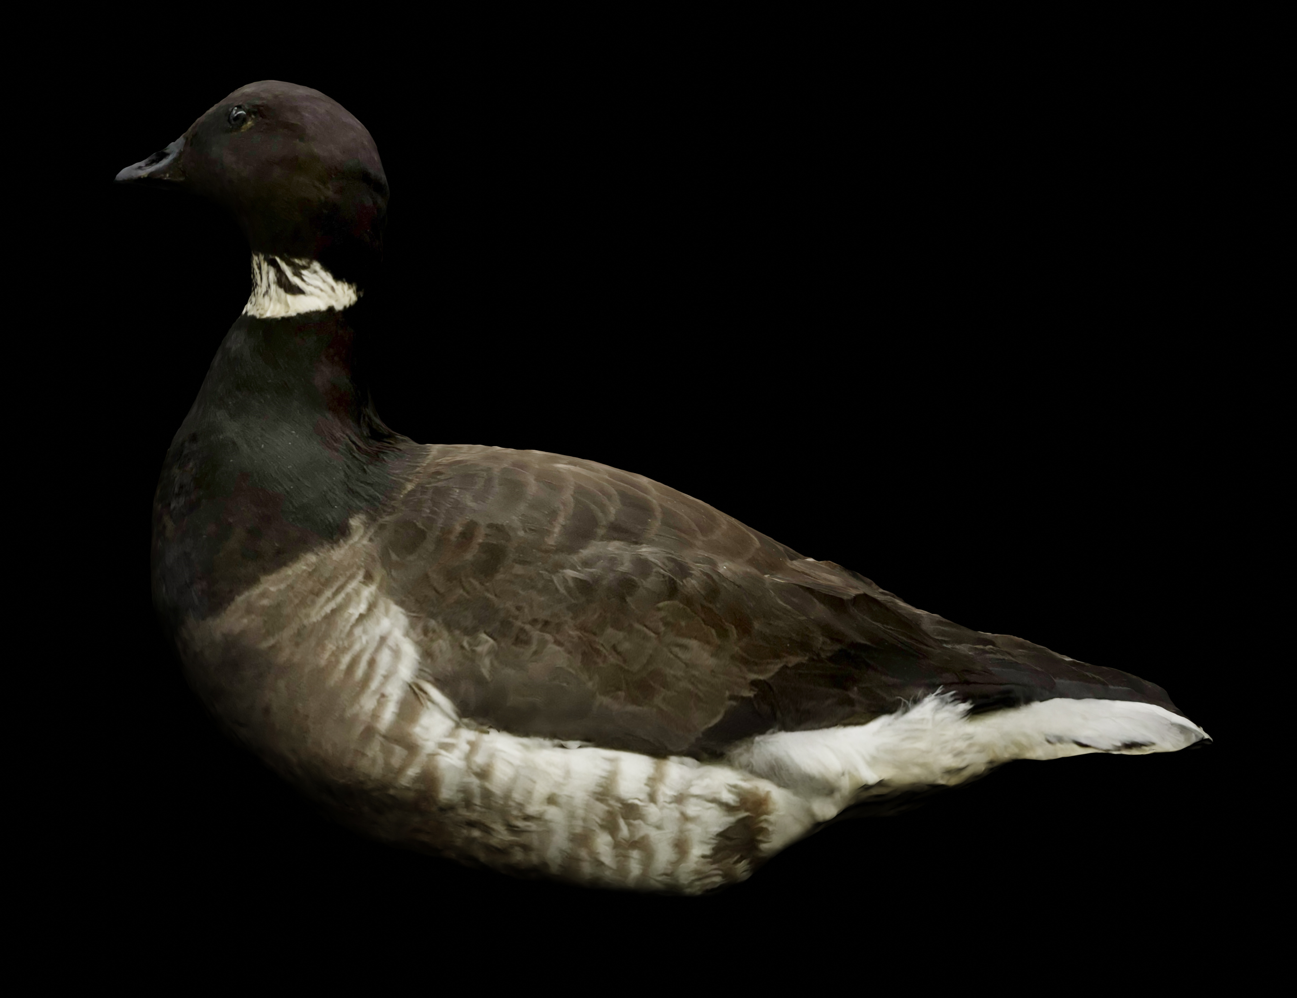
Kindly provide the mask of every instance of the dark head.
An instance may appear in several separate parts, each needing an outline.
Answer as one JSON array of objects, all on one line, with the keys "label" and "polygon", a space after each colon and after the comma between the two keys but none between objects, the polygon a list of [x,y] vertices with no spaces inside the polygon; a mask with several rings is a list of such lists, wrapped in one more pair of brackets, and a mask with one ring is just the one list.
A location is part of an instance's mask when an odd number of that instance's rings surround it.
[{"label": "dark head", "polygon": [[196,120],[178,140],[146,159],[120,171],[116,181],[182,189],[214,201],[232,213],[254,252],[317,260],[334,276],[364,286],[380,258],[389,189],[376,146],[367,129],[341,105],[314,89],[276,81],[262,81],[239,88]]}]

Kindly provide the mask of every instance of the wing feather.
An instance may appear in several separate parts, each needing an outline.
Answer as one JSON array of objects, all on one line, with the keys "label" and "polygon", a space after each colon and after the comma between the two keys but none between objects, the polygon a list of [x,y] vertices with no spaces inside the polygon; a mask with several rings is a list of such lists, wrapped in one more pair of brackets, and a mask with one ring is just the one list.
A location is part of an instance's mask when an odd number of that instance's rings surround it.
[{"label": "wing feather", "polygon": [[431,446],[397,505],[375,527],[390,596],[420,625],[426,674],[466,717],[514,733],[584,741],[652,754],[719,753],[735,740],[759,733],[863,723],[945,686],[983,710],[1062,695],[1148,700],[1174,710],[1161,689],[1120,672],[1081,664],[1018,638],[975,632],[914,608],[842,565],[809,559],[700,501],[644,477],[574,457],[490,447]]}]

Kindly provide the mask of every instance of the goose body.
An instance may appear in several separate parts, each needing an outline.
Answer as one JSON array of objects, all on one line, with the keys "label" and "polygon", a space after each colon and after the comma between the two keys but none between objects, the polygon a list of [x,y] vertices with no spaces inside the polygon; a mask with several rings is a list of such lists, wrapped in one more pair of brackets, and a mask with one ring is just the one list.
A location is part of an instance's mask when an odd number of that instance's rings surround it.
[{"label": "goose body", "polygon": [[420,445],[386,428],[370,406],[353,347],[368,330],[364,296],[379,280],[387,184],[373,139],[338,103],[308,88],[267,80],[239,89],[199,118],[177,142],[117,175],[124,182],[184,188],[223,204],[239,222],[253,250],[253,295],[225,338],[166,457],[154,504],[152,582],[155,602],[194,689],[227,731],[339,819],[379,839],[514,873],[550,876],[596,886],[697,893],[744,879],[774,853],[846,811],[911,791],[966,782],[1007,761],[1103,752],[1131,754],[1179,750],[1207,737],[1157,686],[1118,670],[1085,664],[1016,637],[974,631],[912,607],[854,571],[802,555],[696,499],[639,475],[573,457],[476,445]]}]

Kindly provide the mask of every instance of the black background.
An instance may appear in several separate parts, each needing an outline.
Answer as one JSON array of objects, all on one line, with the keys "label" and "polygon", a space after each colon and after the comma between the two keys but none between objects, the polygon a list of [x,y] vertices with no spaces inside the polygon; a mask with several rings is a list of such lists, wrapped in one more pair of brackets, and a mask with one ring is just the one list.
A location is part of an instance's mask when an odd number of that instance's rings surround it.
[{"label": "black background", "polygon": [[[112,933],[130,926],[198,958],[344,937],[410,953],[437,941],[439,958],[490,973],[514,946],[538,946],[560,962],[592,950],[674,953],[722,945],[735,962],[938,964],[953,952],[1022,963],[1061,946],[1093,947],[1095,975],[1112,953],[1142,954],[1140,975],[1191,964],[1205,902],[1223,887],[1218,806],[1232,747],[1219,690],[1221,601],[1207,575],[1221,537],[1212,529],[1235,454],[1218,421],[1222,386],[1200,335],[1213,307],[1189,271],[1211,225],[1204,146],[1228,123],[1204,69],[1175,61],[1170,44],[1046,31],[1012,38],[824,27],[657,41],[612,30],[594,45],[454,36],[380,56],[364,36],[312,48],[250,41],[215,58],[114,49],[89,73],[104,95],[81,120],[80,192],[101,282],[97,302],[78,301],[80,341],[37,346],[52,369],[74,352],[89,384],[64,398],[82,447],[113,487],[102,553],[116,567],[107,594],[113,664],[90,670],[99,766],[66,859],[83,872],[76,901]],[[1160,684],[1218,743],[1177,755],[1019,763],[899,818],[838,824],[780,855],[747,883],[702,900],[644,897],[517,881],[374,845],[328,824],[217,734],[185,687],[153,619],[146,579],[150,500],[163,455],[248,287],[247,252],[233,226],[200,203],[111,185],[115,171],[166,145],[227,92],[264,77],[320,88],[365,122],[381,152],[390,184],[386,337],[374,343],[376,404],[389,425],[420,441],[484,443],[573,454],[644,474],[698,497],[802,552],[856,569],[913,604],[978,629],[1017,634],[1082,660],[1126,670]],[[112,336],[98,335],[95,309],[114,315]]]}]

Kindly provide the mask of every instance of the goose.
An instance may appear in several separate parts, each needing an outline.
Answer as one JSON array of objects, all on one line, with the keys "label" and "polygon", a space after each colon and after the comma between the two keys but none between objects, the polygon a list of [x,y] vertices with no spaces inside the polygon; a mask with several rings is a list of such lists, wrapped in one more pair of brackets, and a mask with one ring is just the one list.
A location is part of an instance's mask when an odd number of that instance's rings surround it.
[{"label": "goose", "polygon": [[690,496],[640,475],[571,456],[482,445],[418,444],[384,425],[355,371],[355,342],[372,334],[360,303],[379,278],[389,185],[369,131],[337,102],[307,86],[265,80],[239,88],[198,118],[178,140],[116,175],[125,184],[185,190],[219,204],[235,218],[252,251],[252,293],[219,348],[163,463],[154,503],[150,579],[155,607],[192,688],[224,731],[337,820],[381,841],[504,872],[598,887],[697,895],[744,880],[779,851],[841,816],[973,780],[1013,760],[1175,751],[1211,740],[1154,684],[1112,668],[1087,664],[1013,636],[975,631],[911,606],[862,575],[831,561],[811,559]]}]

